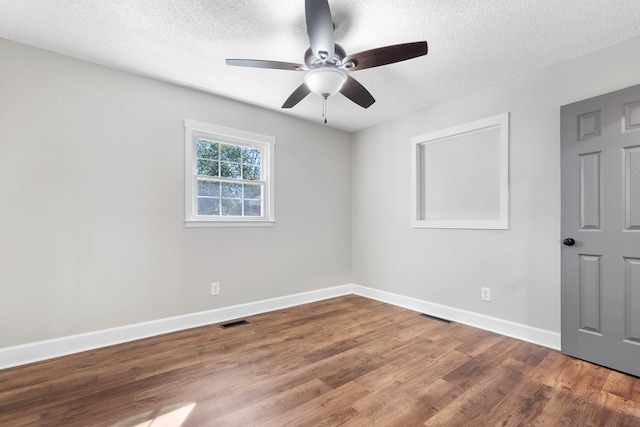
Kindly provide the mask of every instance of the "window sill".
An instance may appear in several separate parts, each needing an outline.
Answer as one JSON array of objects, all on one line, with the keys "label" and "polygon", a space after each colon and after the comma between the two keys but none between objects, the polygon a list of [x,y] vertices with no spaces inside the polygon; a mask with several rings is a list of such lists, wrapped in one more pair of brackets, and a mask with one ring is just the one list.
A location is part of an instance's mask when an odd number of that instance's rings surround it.
[{"label": "window sill", "polygon": [[266,227],[272,227],[275,225],[275,221],[271,220],[249,221],[235,221],[231,220],[223,221],[192,220],[188,220],[184,222],[186,228],[227,228]]}]

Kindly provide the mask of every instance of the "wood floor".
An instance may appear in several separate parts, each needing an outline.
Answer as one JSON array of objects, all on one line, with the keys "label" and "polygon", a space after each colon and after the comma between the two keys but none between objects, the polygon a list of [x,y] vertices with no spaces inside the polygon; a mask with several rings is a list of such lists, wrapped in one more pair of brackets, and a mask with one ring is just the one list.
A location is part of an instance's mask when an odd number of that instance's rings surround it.
[{"label": "wood floor", "polygon": [[440,322],[404,309],[356,296],[347,296],[246,318],[250,324],[227,329],[212,325],[25,366],[0,371],[0,426],[145,426],[385,426],[640,426],[640,379],[564,356],[555,351],[460,324]]}]

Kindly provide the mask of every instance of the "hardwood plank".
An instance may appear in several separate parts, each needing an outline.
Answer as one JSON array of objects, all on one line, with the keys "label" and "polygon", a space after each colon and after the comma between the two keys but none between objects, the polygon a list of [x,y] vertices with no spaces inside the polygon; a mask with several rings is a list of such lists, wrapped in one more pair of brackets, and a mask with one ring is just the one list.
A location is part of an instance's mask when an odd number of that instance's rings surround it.
[{"label": "hardwood plank", "polygon": [[602,390],[625,399],[640,403],[640,382],[636,378],[626,374],[615,371],[610,371]]},{"label": "hardwood plank", "polygon": [[0,371],[0,426],[63,426],[67,427],[160,425],[175,416],[174,425],[193,426],[411,426],[418,425],[469,426],[523,426],[587,425],[602,426],[640,426],[640,379],[577,360],[552,350],[460,324],[439,322],[412,311],[352,295],[248,317],[249,325],[226,329],[211,325]]},{"label": "hardwood plank", "polygon": [[503,339],[490,346],[486,350],[443,377],[446,380],[461,388],[466,389],[472,387],[479,381],[486,377],[486,373],[493,370],[503,361],[508,357],[510,351],[517,346],[517,340],[507,340]]},{"label": "hardwood plank", "polygon": [[317,424],[328,418],[333,418],[337,414],[352,410],[352,402],[370,393],[355,382],[349,382],[336,389],[334,389],[314,399],[296,407],[268,420],[260,425],[277,427],[286,426],[300,426]]},{"label": "hardwood plank", "polygon": [[465,391],[455,400],[426,421],[425,426],[435,426],[444,425],[459,426],[468,425],[470,419],[479,425],[484,425],[483,420],[492,413],[516,385],[523,380],[523,374],[503,367],[497,367],[492,369],[491,375],[485,375],[469,386],[466,382],[460,388],[466,387]]},{"label": "hardwood plank", "polygon": [[395,425],[402,426],[413,426],[422,424],[424,420],[433,414],[433,409],[425,406],[419,401],[412,396],[408,396],[400,394],[382,395],[379,394],[371,399],[362,399],[359,405],[354,403],[354,408],[358,412],[358,416],[344,423],[345,426]]},{"label": "hardwood plank", "polygon": [[241,426],[258,425],[271,419],[279,415],[284,412],[291,410],[307,402],[332,391],[332,388],[323,382],[317,379],[312,379],[311,381],[290,388],[268,398],[260,400],[253,404],[248,406],[243,406],[243,410],[233,412],[216,420],[202,420],[212,426]]},{"label": "hardwood plank", "polygon": [[545,411],[550,399],[551,387],[539,384],[526,378],[512,389],[507,396],[500,404],[500,411],[493,411],[485,417],[484,422],[488,425],[499,425],[505,427],[528,425],[532,425],[534,421]]}]

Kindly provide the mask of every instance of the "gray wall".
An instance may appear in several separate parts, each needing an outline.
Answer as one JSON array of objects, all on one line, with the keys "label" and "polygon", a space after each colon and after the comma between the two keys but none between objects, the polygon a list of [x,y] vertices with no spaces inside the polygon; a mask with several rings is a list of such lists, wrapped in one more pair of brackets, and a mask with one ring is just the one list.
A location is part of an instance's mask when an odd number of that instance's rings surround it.
[{"label": "gray wall", "polygon": [[[47,339],[351,283],[367,286],[554,331],[559,332],[560,270],[559,106],[640,82],[640,38],[416,113],[351,135],[244,104],[53,54],[0,39],[0,310],[0,348]],[[511,111],[510,231],[410,229],[410,137],[501,113]],[[253,229],[186,229],[183,224],[184,117],[276,136],[276,227]],[[493,302],[484,303],[479,300],[479,286],[491,286]],[[209,296],[209,282],[222,281],[222,295]]]},{"label": "gray wall", "polygon": [[[0,348],[31,342],[351,283],[351,161],[350,134],[222,98],[106,68],[0,39],[0,276]],[[259,133],[276,136],[276,224],[275,228],[191,229],[184,228],[184,117]],[[222,295],[213,298],[209,293],[211,281],[221,281]]]},{"label": "gray wall", "polygon": [[[501,84],[356,133],[353,137],[353,283],[557,332],[560,328],[560,106],[575,101],[640,83],[640,38],[503,84]],[[410,137],[495,115],[510,111],[510,230],[453,230],[411,229],[410,168]],[[492,302],[480,301],[480,286],[491,287]]]}]

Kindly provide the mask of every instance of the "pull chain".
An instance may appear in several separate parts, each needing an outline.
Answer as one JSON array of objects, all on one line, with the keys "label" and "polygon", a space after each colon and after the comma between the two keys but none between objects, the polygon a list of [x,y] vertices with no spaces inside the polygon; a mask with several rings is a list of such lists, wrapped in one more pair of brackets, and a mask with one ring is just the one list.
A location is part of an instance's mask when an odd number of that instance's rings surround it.
[{"label": "pull chain", "polygon": [[327,121],[326,106],[327,99],[328,98],[323,96],[323,108],[322,117],[324,118],[324,122],[326,125]]},{"label": "pull chain", "polygon": [[326,105],[327,97],[323,97],[323,108],[322,117],[324,118],[324,122],[325,124],[327,123],[326,110]]}]

